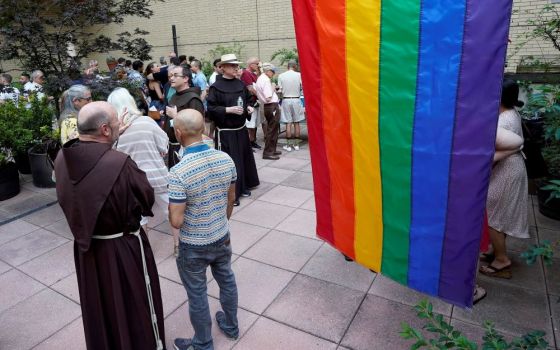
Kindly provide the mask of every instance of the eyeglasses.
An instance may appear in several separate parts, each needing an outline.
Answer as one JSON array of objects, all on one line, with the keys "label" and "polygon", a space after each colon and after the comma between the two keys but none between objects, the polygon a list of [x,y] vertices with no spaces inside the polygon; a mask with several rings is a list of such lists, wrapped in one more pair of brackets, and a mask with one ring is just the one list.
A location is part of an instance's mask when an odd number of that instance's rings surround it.
[{"label": "eyeglasses", "polygon": [[85,100],[89,102],[90,102],[92,101],[92,97],[91,96],[89,97],[81,97],[77,99],[81,100]]},{"label": "eyeglasses", "polygon": [[177,73],[172,74],[171,76],[176,78],[179,77],[186,77],[183,75],[181,75]]}]

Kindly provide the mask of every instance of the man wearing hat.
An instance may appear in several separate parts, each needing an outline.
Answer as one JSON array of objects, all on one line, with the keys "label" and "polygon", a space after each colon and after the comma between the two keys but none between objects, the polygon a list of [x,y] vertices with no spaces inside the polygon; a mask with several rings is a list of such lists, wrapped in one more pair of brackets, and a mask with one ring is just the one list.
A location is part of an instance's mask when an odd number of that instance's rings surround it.
[{"label": "man wearing hat", "polygon": [[251,96],[247,88],[242,81],[236,78],[240,63],[235,54],[227,54],[222,56],[218,65],[222,70],[222,75],[218,75],[214,84],[210,86],[207,99],[208,114],[211,120],[215,122],[215,142],[216,148],[225,152],[232,158],[235,164],[237,173],[235,206],[239,205],[240,196],[247,197],[251,195],[250,189],[259,185],[259,179],[247,129],[245,125],[253,110],[249,103]]},{"label": "man wearing hat", "polygon": [[265,148],[263,152],[263,159],[278,160],[281,152],[276,150],[278,138],[280,114],[279,99],[272,86],[271,79],[275,74],[276,70],[275,66],[270,63],[263,63],[263,73],[258,78],[255,87],[257,93],[257,97],[264,109],[264,115],[267,122],[267,128],[265,142]]}]

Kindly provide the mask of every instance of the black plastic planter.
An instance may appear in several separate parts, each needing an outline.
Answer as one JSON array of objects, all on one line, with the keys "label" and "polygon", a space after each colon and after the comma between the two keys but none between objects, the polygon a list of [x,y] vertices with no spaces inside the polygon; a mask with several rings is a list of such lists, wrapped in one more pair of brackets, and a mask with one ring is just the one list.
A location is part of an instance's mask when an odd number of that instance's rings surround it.
[{"label": "black plastic planter", "polygon": [[31,148],[28,151],[33,181],[33,183],[36,187],[45,188],[50,188],[55,187],[55,183],[52,180],[53,167],[48,157],[47,158],[47,153],[38,151],[36,146]]},{"label": "black plastic planter", "polygon": [[9,162],[3,165],[0,165],[0,201],[6,200],[15,196],[20,192],[19,174],[16,164],[12,162]]},{"label": "black plastic planter", "polygon": [[556,220],[560,220],[560,199],[552,199],[546,203],[546,202],[550,195],[551,191],[547,190],[538,189],[537,194],[538,198],[538,202],[539,212],[545,216]]},{"label": "black plastic planter", "polygon": [[18,169],[21,174],[31,174],[30,162],[29,159],[28,154],[14,154],[14,159]]}]

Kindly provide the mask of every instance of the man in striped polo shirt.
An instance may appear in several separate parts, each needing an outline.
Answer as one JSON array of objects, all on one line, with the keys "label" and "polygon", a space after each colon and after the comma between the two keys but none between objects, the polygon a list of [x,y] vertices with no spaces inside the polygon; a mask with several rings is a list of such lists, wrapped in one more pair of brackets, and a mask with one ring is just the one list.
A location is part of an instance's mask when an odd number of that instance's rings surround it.
[{"label": "man in striped polo shirt", "polygon": [[204,120],[201,113],[192,109],[187,109],[178,113],[174,120],[175,133],[178,140],[185,149],[181,161],[171,168],[169,175],[169,217],[171,225],[180,230],[180,240],[177,264],[180,276],[188,295],[190,319],[195,333],[192,338],[177,338],[174,342],[175,349],[180,350],[214,349],[211,331],[212,322],[207,298],[206,269],[210,265],[214,278],[220,287],[220,301],[223,311],[218,311],[215,316],[218,326],[229,338],[237,339],[239,333],[237,317],[238,294],[235,279],[231,266],[231,249],[228,220],[231,215],[235,198],[235,184],[237,177],[235,165],[232,159],[225,153],[211,148],[203,142]]}]

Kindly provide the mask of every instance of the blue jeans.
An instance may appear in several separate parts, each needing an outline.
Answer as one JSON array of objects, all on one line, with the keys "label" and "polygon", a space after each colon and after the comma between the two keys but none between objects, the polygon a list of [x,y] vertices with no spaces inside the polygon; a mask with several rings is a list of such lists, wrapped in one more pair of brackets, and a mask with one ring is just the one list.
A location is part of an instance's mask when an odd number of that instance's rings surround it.
[{"label": "blue jeans", "polygon": [[207,293],[206,268],[210,266],[214,278],[219,286],[221,307],[224,312],[226,321],[221,330],[231,336],[237,336],[239,332],[237,316],[238,296],[235,277],[231,268],[231,258],[232,252],[229,233],[223,238],[212,244],[204,246],[194,246],[181,242],[179,246],[179,254],[176,261],[180,277],[188,295],[189,315],[195,333],[192,339],[192,344],[196,350],[213,350],[213,342],[211,332],[212,321],[209,308]]}]

